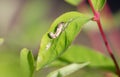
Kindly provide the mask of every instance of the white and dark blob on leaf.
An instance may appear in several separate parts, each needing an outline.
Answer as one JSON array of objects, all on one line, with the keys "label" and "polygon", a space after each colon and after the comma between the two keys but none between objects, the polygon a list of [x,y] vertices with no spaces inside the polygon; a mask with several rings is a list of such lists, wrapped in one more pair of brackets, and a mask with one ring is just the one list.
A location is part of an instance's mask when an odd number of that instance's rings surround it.
[{"label": "white and dark blob on leaf", "polygon": [[66,23],[63,22],[59,23],[56,29],[55,33],[51,32],[49,34],[50,38],[54,39],[58,37],[61,33],[63,30],[65,26],[65,24]]},{"label": "white and dark blob on leaf", "polygon": [[53,39],[57,38],[61,33],[68,25],[71,21],[72,22],[73,19],[70,19],[69,21],[65,23],[66,22],[60,22],[57,27],[55,33],[51,32],[49,32],[49,37]]}]

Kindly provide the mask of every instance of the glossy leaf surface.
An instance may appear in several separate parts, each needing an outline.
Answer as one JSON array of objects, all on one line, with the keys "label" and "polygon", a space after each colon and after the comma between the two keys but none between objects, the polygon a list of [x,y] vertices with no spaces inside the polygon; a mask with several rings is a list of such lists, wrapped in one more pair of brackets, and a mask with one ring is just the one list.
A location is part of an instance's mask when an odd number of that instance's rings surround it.
[{"label": "glossy leaf surface", "polygon": [[[92,17],[87,16],[78,12],[69,12],[67,13],[66,13],[57,18],[53,23],[48,31],[43,37],[41,41],[40,48],[37,60],[37,70],[40,69],[46,65],[50,63],[56,59],[58,57],[70,46],[72,42],[80,31],[83,25],[89,21],[89,19],[90,21]],[[56,29],[57,30],[59,25],[61,22],[64,23],[62,30],[59,35],[55,38],[51,38],[49,34],[50,34],[50,32],[56,33]]]},{"label": "glossy leaf surface", "polygon": [[95,8],[96,11],[101,11],[103,8],[106,2],[106,0],[91,0],[92,3],[94,8]]},{"label": "glossy leaf surface", "polygon": [[80,69],[81,69],[89,64],[89,62],[85,62],[87,63],[78,64],[74,63],[67,66],[61,68],[55,71],[50,73],[47,77],[63,77],[71,74],[79,70]]},{"label": "glossy leaf surface", "polygon": [[92,68],[99,68],[104,70],[108,70],[114,72],[115,72],[115,68],[114,64],[110,58],[100,53],[99,52],[86,47],[80,46],[71,46],[61,57],[61,59],[67,62],[72,63],[77,63],[90,62],[89,66]]},{"label": "glossy leaf surface", "polygon": [[76,6],[80,4],[80,2],[84,1],[82,0],[65,0],[66,2],[72,5]]},{"label": "glossy leaf surface", "polygon": [[[35,66],[34,66],[34,59],[32,54],[31,51],[30,51],[27,49],[26,48],[22,49],[21,54],[20,54],[21,66],[22,66],[24,72],[28,73],[26,75],[27,75],[27,77],[32,77],[32,74],[33,74],[35,68]],[[28,74],[28,75],[27,75]]]}]

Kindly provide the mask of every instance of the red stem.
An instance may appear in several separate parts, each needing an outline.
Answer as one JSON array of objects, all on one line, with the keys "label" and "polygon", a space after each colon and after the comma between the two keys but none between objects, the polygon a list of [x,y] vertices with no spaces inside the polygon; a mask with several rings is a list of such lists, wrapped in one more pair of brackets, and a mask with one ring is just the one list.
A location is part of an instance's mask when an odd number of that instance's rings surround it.
[{"label": "red stem", "polygon": [[101,34],[106,47],[108,52],[114,63],[117,71],[118,76],[120,77],[120,71],[119,66],[116,60],[114,55],[113,54],[112,49],[111,49],[109,44],[108,43],[107,38],[106,40],[106,36],[103,30],[102,25],[100,20],[100,16],[99,12],[95,10],[92,4],[91,0],[88,0],[89,3],[91,8],[92,8],[93,14],[94,12],[94,16],[93,20],[97,22],[95,23],[97,23]]},{"label": "red stem", "polygon": [[113,54],[112,49],[111,51],[110,45],[109,45],[104,32],[103,33],[102,25],[99,19],[98,21],[96,21],[98,25],[100,31],[103,39],[108,52],[114,63],[115,64],[118,76],[120,77],[120,71],[119,66],[116,60],[114,55]]},{"label": "red stem", "polygon": [[91,0],[88,0],[90,6],[95,16],[96,12],[92,3]]}]

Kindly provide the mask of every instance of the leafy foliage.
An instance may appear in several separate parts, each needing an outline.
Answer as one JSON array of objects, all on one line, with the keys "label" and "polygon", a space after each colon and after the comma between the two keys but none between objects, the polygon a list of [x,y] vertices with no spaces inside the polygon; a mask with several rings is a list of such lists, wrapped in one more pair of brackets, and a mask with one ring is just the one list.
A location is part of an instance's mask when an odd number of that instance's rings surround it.
[{"label": "leafy foliage", "polygon": [[80,69],[81,69],[89,64],[89,62],[85,62],[87,63],[78,64],[74,63],[59,69],[55,71],[50,73],[47,77],[63,77],[68,75],[79,70]]},{"label": "leafy foliage", "polygon": [[33,74],[35,68],[34,63],[34,59],[32,54],[28,49],[24,48],[24,50],[23,48],[20,55],[21,65],[23,67],[24,73],[25,71],[28,75],[25,77],[32,77],[32,73]]},{"label": "leafy foliage", "polygon": [[[91,68],[99,68],[103,70],[107,70],[115,72],[115,68],[113,63],[110,58],[101,54],[96,51],[80,46],[73,46],[69,47],[77,35],[81,30],[82,26],[90,20],[93,18],[77,12],[69,12],[64,14],[58,18],[54,21],[50,28],[43,37],[41,41],[40,48],[38,56],[36,63],[35,63],[34,58],[32,54],[28,49],[24,48],[21,52],[20,57],[22,69],[22,72],[18,60],[18,56],[14,55],[10,55],[8,52],[3,55],[3,52],[0,53],[2,53],[0,62],[1,60],[0,66],[2,70],[0,72],[0,77],[22,77],[20,76],[27,77],[31,77],[34,72],[35,68],[35,64],[38,64],[36,69],[38,70],[49,64],[54,61],[59,65],[71,64],[55,71],[49,74],[48,77],[59,77],[66,76],[88,65]],[[48,11],[49,4],[45,4],[47,3],[51,3],[47,1],[41,3],[40,0],[38,0],[33,2],[32,1],[28,2],[27,3],[24,8],[22,13],[20,11],[18,12],[22,14],[17,16],[23,16],[18,19],[16,18],[14,19],[18,20],[20,19],[20,24],[17,23],[16,25],[20,25],[22,27],[17,26],[13,28],[19,29],[19,32],[17,29],[15,33],[15,31],[11,29],[10,35],[6,35],[10,37],[8,37],[4,38],[8,41],[5,44],[6,45],[1,46],[1,51],[15,51],[18,47],[25,46],[32,46],[36,45],[41,37],[41,34],[44,33],[44,29],[48,27],[42,25],[48,25],[49,22],[44,15],[47,15]],[[101,11],[103,8],[105,4],[106,0],[91,0],[92,4],[95,9],[95,11]],[[71,4],[72,5],[77,6],[84,0],[64,0],[67,2]],[[0,46],[4,43],[4,39],[0,37]],[[2,29],[5,30],[2,34],[6,34],[6,29]],[[39,7],[39,6],[43,6],[44,7]],[[15,40],[16,38],[17,36],[17,40]],[[30,41],[33,40],[32,42]],[[23,41],[25,42],[20,42]],[[8,47],[10,48],[5,48]],[[9,50],[12,49],[14,50]]]},{"label": "leafy foliage", "polygon": [[76,6],[80,4],[80,2],[84,1],[82,0],[65,0],[66,2],[72,5]]},{"label": "leafy foliage", "polygon": [[[41,43],[39,52],[37,60],[37,70],[41,68],[50,63],[62,54],[69,46],[75,38],[80,31],[83,25],[88,22],[91,18],[91,17],[85,15],[78,12],[70,12],[66,13],[62,15],[55,20],[52,25],[48,31],[43,37],[41,41]],[[53,39],[50,36],[49,38],[49,33],[52,32],[56,32],[56,28],[57,28],[59,23],[62,23],[60,22],[66,23],[62,26],[64,27],[61,32],[61,33],[57,38]]]},{"label": "leafy foliage", "polygon": [[106,2],[106,0],[91,0],[92,2],[92,4],[96,11],[101,11],[103,8]]},{"label": "leafy foliage", "polygon": [[75,63],[73,62],[78,63],[90,62],[89,66],[93,68],[99,68],[104,70],[108,70],[114,72],[115,72],[115,68],[113,63],[111,59],[110,58],[105,56],[106,55],[103,55],[100,53],[96,51],[92,50],[91,49],[86,47],[80,46],[75,45],[74,47],[74,45],[72,46],[59,58],[65,61],[71,63]]}]

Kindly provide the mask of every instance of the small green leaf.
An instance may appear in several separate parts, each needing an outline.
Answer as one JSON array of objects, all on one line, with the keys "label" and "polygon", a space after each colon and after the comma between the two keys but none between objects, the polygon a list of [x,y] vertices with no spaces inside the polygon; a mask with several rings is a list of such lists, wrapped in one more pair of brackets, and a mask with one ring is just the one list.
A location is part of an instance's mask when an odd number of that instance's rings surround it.
[{"label": "small green leaf", "polygon": [[0,38],[0,44],[1,46],[4,42],[4,39],[2,38]]},{"label": "small green leaf", "polygon": [[66,2],[72,5],[76,6],[80,4],[83,0],[65,0]]},{"label": "small green leaf", "polygon": [[[53,61],[58,57],[70,46],[72,42],[80,31],[83,25],[89,21],[89,19],[90,21],[92,17],[87,16],[78,12],[69,12],[67,13],[66,13],[57,18],[52,25],[48,31],[43,37],[41,41],[41,43],[40,48],[37,60],[37,70],[38,70],[45,66],[46,65],[47,65]],[[50,34],[51,32],[56,33],[56,34],[52,34],[54,37],[52,36],[51,38]],[[60,24],[60,23],[64,23],[65,24]],[[58,29],[59,31],[59,32],[57,31]],[[59,33],[61,34],[57,35]],[[58,28],[59,25],[59,30]],[[62,25],[62,30],[61,28]]]},{"label": "small green leaf", "polygon": [[99,68],[104,70],[108,70],[114,72],[115,72],[115,68],[114,64],[110,58],[103,55],[97,51],[95,51],[91,49],[81,46],[79,46],[75,45],[77,46],[72,46],[59,58],[62,59],[70,63],[75,63],[73,62],[77,63],[86,62],[90,62],[89,66],[95,68]]},{"label": "small green leaf", "polygon": [[101,11],[103,8],[106,2],[106,0],[91,0],[94,8],[95,8],[96,11]]},{"label": "small green leaf", "polygon": [[59,69],[55,71],[50,73],[47,77],[63,77],[71,74],[79,70],[80,69],[81,69],[89,64],[89,62],[85,62],[87,63],[79,64],[74,63]]},{"label": "small green leaf", "polygon": [[27,77],[32,77],[33,71],[34,73],[35,65],[34,67],[35,63],[34,65],[34,59],[32,54],[31,51],[27,50],[29,49],[24,48],[24,50],[23,48],[20,55],[21,65],[22,67],[24,72],[26,72],[28,74]]}]

